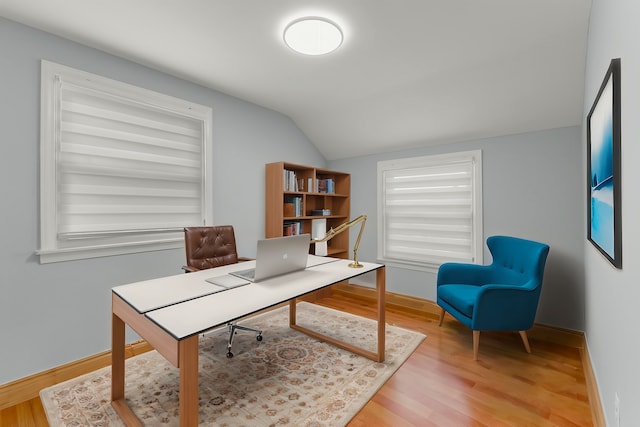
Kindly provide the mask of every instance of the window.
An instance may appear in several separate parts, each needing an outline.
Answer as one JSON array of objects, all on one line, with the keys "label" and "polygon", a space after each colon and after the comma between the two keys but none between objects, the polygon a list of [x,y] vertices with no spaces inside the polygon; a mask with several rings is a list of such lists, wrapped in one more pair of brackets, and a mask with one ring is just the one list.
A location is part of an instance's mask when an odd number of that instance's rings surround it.
[{"label": "window", "polygon": [[481,150],[386,161],[378,162],[378,258],[389,264],[432,271],[446,261],[482,263],[482,221]]},{"label": "window", "polygon": [[205,161],[211,154],[211,135],[212,113],[210,108],[49,62],[42,61],[41,102],[41,248],[37,252],[42,263],[180,247],[183,243],[183,226],[211,223],[211,184]]}]

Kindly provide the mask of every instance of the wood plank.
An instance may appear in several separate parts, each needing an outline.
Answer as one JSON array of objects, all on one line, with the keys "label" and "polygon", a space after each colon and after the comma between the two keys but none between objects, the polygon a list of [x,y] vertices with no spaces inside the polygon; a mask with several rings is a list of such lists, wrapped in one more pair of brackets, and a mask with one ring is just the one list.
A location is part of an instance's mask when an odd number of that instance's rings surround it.
[{"label": "wood plank", "polygon": [[[606,426],[606,423],[603,409],[597,387],[593,386],[589,386],[587,389],[591,409],[591,413],[595,426]],[[583,366],[583,370],[585,373],[587,384],[597,384],[590,356],[586,348],[582,348],[580,352]]]},{"label": "wood plank", "polygon": [[11,427],[18,426],[18,419],[17,415],[18,407],[25,403],[22,403],[0,410],[0,427]]},{"label": "wood plank", "polygon": [[46,418],[46,414],[44,408],[40,399],[39,398],[35,398],[23,403],[29,405],[30,410],[32,418],[36,427],[47,427],[48,423],[44,421]]}]

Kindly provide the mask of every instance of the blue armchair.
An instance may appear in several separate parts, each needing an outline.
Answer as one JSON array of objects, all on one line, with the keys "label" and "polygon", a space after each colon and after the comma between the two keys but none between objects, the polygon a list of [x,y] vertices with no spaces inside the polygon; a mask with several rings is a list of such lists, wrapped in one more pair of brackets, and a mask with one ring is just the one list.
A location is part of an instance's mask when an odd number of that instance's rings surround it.
[{"label": "blue armchair", "polygon": [[441,308],[439,323],[441,326],[446,311],[473,331],[473,344],[474,360],[478,359],[479,336],[481,331],[501,331],[518,330],[527,352],[531,353],[526,331],[533,326],[542,285],[544,269],[550,246],[545,244],[513,237],[501,236],[492,236],[486,240],[494,261],[489,265],[446,263],[440,266],[437,278],[437,303]]}]

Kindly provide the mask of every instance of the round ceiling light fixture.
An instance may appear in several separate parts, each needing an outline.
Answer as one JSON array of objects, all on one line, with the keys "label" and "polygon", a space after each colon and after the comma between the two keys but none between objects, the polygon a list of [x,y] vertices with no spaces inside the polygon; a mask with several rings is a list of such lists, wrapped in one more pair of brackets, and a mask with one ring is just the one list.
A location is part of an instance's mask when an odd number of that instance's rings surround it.
[{"label": "round ceiling light fixture", "polygon": [[343,43],[343,33],[339,26],[333,22],[325,18],[319,17],[304,17],[292,21],[285,29],[283,35],[285,44],[295,51],[307,55],[323,55],[334,51]]}]

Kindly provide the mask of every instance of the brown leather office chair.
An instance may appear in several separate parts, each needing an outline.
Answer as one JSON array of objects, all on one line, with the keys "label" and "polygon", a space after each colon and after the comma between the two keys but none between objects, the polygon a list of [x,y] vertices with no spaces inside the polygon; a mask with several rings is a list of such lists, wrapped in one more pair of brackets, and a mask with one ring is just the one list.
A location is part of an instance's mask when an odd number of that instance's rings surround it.
[{"label": "brown leather office chair", "polygon": [[[188,227],[184,228],[185,246],[187,265],[183,266],[183,270],[187,273],[250,260],[246,258],[239,257],[237,253],[234,229],[232,225],[223,225],[221,226],[212,226]],[[231,322],[228,323],[229,337],[227,348],[227,357],[230,358],[234,356],[231,350],[233,338],[238,329],[257,333],[256,340],[262,341],[262,330],[247,327]]]}]

